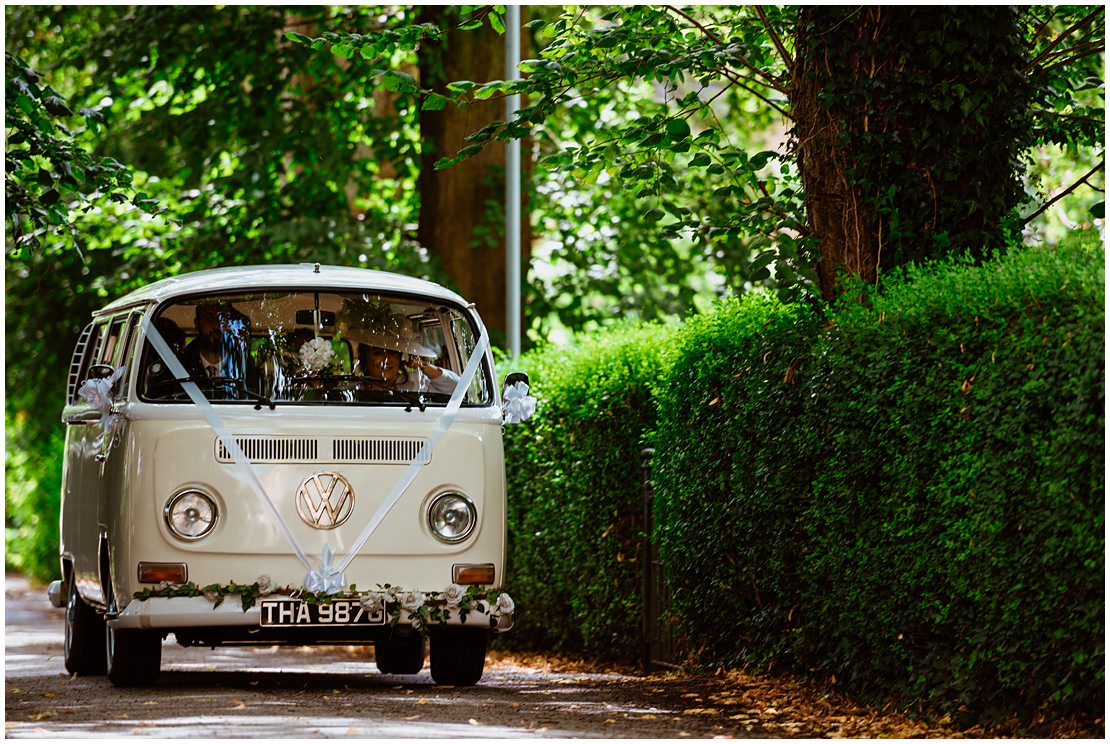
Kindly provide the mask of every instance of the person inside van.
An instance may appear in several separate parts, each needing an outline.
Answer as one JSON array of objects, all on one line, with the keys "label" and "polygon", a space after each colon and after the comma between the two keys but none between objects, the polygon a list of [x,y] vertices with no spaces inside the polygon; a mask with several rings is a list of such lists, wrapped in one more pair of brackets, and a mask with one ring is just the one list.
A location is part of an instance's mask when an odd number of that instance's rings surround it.
[{"label": "person inside van", "polygon": [[356,349],[351,373],[362,378],[360,388],[365,391],[384,391],[425,392],[451,395],[459,378],[455,372],[441,368],[424,360],[438,356],[436,352],[424,344],[421,335],[405,315],[395,312],[389,303],[347,299],[338,315],[338,328]]},{"label": "person inside van", "polygon": [[[459,378],[456,373],[439,367],[414,354],[409,355],[407,361],[401,348],[391,348],[360,343],[358,347],[358,372],[369,380],[363,386],[369,390],[398,390],[435,393],[451,395]],[[403,339],[398,339],[398,343],[387,345],[399,347],[406,346]]]},{"label": "person inside van", "polygon": [[252,369],[249,363],[250,319],[228,302],[208,302],[198,304],[195,309],[196,337],[185,348],[182,354],[182,362],[191,377],[218,377],[233,378],[245,383]]}]

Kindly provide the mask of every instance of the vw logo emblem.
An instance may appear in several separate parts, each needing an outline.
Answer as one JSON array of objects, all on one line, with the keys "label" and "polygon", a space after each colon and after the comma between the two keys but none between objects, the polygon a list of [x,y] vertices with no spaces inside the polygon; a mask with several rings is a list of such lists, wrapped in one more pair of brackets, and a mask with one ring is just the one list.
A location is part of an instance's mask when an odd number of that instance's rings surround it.
[{"label": "vw logo emblem", "polygon": [[314,528],[324,530],[336,528],[346,522],[353,510],[354,502],[354,493],[348,480],[337,472],[323,472],[310,475],[297,487],[296,502],[298,514],[305,523]]}]

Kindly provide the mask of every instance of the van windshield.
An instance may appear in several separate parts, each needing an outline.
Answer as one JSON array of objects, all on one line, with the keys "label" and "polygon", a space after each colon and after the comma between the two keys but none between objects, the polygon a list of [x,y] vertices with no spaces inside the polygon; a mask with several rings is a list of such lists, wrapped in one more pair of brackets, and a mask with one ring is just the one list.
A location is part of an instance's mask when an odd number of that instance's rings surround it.
[{"label": "van windshield", "polygon": [[[211,402],[265,402],[273,403],[426,406],[446,405],[454,391],[477,340],[475,330],[460,311],[433,301],[354,292],[292,290],[275,292],[223,294],[184,299],[163,306],[152,323],[179,359],[188,376]],[[149,402],[189,402],[180,381],[147,340],[140,368],[140,397]],[[465,406],[490,404],[492,375],[484,360],[463,398]]]}]

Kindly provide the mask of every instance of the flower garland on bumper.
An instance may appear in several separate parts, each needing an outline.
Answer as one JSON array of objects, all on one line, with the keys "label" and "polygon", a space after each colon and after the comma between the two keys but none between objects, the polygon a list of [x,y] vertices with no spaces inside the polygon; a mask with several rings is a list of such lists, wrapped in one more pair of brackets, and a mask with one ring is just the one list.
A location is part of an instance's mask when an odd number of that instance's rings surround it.
[{"label": "flower garland on bumper", "polygon": [[391,626],[396,626],[403,618],[423,634],[432,623],[446,624],[453,612],[457,612],[464,622],[470,612],[490,613],[492,619],[514,614],[515,604],[507,592],[474,585],[466,586],[451,584],[443,592],[426,592],[408,591],[386,584],[373,591],[359,591],[353,583],[347,593],[334,594],[286,586],[276,586],[268,575],[264,575],[252,584],[211,584],[201,587],[192,582],[181,584],[162,583],[156,587],[144,589],[133,594],[134,599],[142,601],[155,597],[167,598],[180,597],[204,597],[213,603],[213,609],[219,607],[228,596],[239,596],[244,613],[253,607],[262,596],[282,595],[301,600],[309,604],[326,604],[338,599],[355,599],[368,609],[384,605]]}]

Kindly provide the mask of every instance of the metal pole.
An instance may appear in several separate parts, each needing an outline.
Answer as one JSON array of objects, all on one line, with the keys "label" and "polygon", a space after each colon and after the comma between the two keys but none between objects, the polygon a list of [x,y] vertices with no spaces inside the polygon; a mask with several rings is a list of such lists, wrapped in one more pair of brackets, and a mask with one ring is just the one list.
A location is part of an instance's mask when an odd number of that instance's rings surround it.
[{"label": "metal pole", "polygon": [[[505,216],[506,254],[506,328],[509,351],[513,360],[519,357],[521,349],[521,170],[520,140],[513,138],[506,143],[506,195]],[[506,35],[506,81],[517,78],[517,67],[520,61],[520,9],[518,5],[508,5],[507,10]],[[506,122],[513,122],[520,104],[519,95],[515,94],[506,97]]]}]

